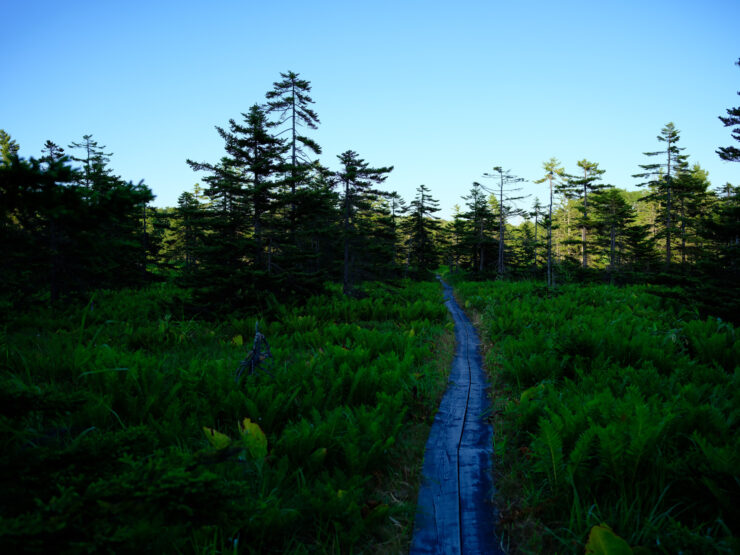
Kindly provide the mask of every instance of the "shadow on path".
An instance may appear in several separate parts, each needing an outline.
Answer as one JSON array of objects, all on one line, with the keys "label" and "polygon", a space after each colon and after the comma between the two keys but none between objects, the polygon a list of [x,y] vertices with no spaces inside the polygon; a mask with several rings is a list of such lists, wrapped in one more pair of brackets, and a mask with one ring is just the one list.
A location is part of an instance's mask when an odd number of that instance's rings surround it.
[{"label": "shadow on path", "polygon": [[474,328],[453,297],[451,287],[439,278],[444,288],[445,304],[453,317],[455,326],[456,350],[448,386],[436,415],[427,442],[410,554],[503,554],[494,535],[493,485],[491,475],[492,441],[493,430],[486,418],[490,406],[486,391],[488,386],[482,367],[478,336]]}]

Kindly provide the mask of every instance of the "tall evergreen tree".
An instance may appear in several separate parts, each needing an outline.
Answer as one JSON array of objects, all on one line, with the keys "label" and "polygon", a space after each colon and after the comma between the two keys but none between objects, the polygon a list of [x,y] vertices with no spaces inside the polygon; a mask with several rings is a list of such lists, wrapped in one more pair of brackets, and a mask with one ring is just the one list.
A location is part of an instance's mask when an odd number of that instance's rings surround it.
[{"label": "tall evergreen tree", "polygon": [[[312,139],[300,133],[302,127],[314,130],[318,129],[319,119],[316,113],[309,106],[314,103],[309,94],[311,90],[310,82],[299,78],[299,74],[289,71],[281,74],[282,80],[273,84],[273,89],[265,94],[268,101],[266,112],[277,116],[276,127],[284,129],[276,134],[290,133],[287,141],[289,158],[286,165],[289,175],[288,181],[292,195],[295,195],[296,187],[303,183],[312,165],[312,157],[321,154],[321,147]],[[293,212],[296,207],[292,206]]]},{"label": "tall evergreen tree", "polygon": [[305,135],[305,129],[316,130],[320,120],[311,106],[314,102],[310,96],[311,87],[309,81],[300,78],[298,74],[292,71],[280,74],[283,80],[273,83],[273,89],[266,93],[267,102],[266,113],[276,117],[274,123],[277,138],[285,135],[287,149],[284,156],[285,194],[280,195],[281,204],[289,209],[285,225],[287,237],[281,241],[283,253],[281,264],[286,270],[293,274],[310,272],[311,263],[306,257],[311,258],[311,244],[305,241],[310,234],[310,229],[304,226],[305,221],[299,217],[299,212],[305,214],[306,210],[300,206],[301,201],[314,205],[314,201],[306,191],[299,193],[320,171],[315,158],[321,153],[321,148],[314,140]]},{"label": "tall evergreen tree", "polygon": [[542,178],[533,182],[537,184],[548,182],[549,186],[549,203],[547,221],[547,283],[548,287],[554,287],[554,278],[552,262],[552,217],[553,197],[554,189],[562,186],[564,182],[565,174],[564,170],[557,159],[553,157],[551,159],[543,163],[543,168],[547,174]]},{"label": "tall evergreen tree", "polygon": [[[386,196],[388,202],[388,206],[390,214],[390,223],[394,236],[398,237],[401,228],[400,223],[403,216],[408,210],[408,206],[398,192],[394,191]],[[399,264],[400,262],[401,250],[399,242],[395,243],[393,251],[393,264]]]},{"label": "tall evergreen tree", "polygon": [[546,221],[546,214],[540,200],[536,197],[534,201],[532,210],[529,214],[529,216],[534,218],[533,240],[534,242],[532,262],[533,267],[536,271],[538,264],[538,254],[540,246],[540,240],[538,240],[538,231],[541,226],[543,221]]},{"label": "tall evergreen tree", "polygon": [[486,197],[486,191],[479,182],[474,182],[468,195],[462,197],[466,202],[468,211],[462,214],[462,218],[467,221],[465,243],[471,250],[471,262],[474,270],[483,273],[487,263],[487,253],[492,244],[490,233],[492,227],[493,215]]},{"label": "tall evergreen tree", "polygon": [[406,247],[412,271],[417,277],[424,277],[437,268],[439,262],[436,238],[440,230],[441,222],[433,215],[440,210],[438,201],[431,196],[429,188],[422,184],[417,189],[416,197],[409,203],[409,217],[405,220],[406,242]]},{"label": "tall evergreen tree", "polygon": [[279,183],[275,178],[284,171],[283,158],[287,148],[285,141],[274,136],[263,108],[256,104],[243,114],[243,124],[230,119],[228,129],[215,127],[224,141],[226,154],[218,164],[186,160],[193,170],[210,172],[204,179],[209,185],[206,194],[212,202],[205,221],[207,240],[199,254],[200,262],[196,278],[202,299],[207,302],[248,304],[256,289],[280,287],[280,280],[286,275],[274,275],[273,256],[279,246],[274,242],[273,215]]},{"label": "tall evergreen tree", "polygon": [[581,228],[581,244],[582,266],[585,270],[588,266],[588,245],[587,232],[590,226],[589,215],[589,195],[605,187],[605,185],[597,183],[603,178],[601,177],[606,171],[599,168],[597,163],[583,159],[577,162],[582,175],[574,176],[568,176],[567,185],[569,196],[580,201],[579,209],[581,213],[579,224]]},{"label": "tall evergreen tree", "polygon": [[[731,135],[734,140],[740,142],[740,106],[727,109],[727,117],[719,116],[719,118],[726,127],[734,127],[731,132]],[[729,146],[727,147],[721,147],[716,151],[720,158],[727,161],[731,161],[740,162],[740,148],[733,146]],[[740,58],[735,64],[740,68]],[[738,91],[737,95],[740,95],[740,91]]]},{"label": "tall evergreen tree", "polygon": [[466,231],[467,223],[462,213],[459,205],[455,204],[453,208],[453,220],[446,225],[446,232],[448,237],[447,244],[447,254],[446,258],[452,270],[457,271],[460,267],[465,265],[469,255],[470,250],[466,243]]},{"label": "tall evergreen tree", "polygon": [[497,271],[502,277],[505,273],[505,253],[506,247],[505,234],[507,218],[514,215],[523,215],[523,212],[516,210],[512,203],[525,197],[521,196],[512,198],[511,193],[522,189],[518,188],[512,189],[508,186],[523,182],[524,179],[511,174],[510,170],[503,170],[501,166],[497,166],[493,168],[493,174],[484,174],[484,177],[491,178],[497,181],[498,197],[499,235]]},{"label": "tall evergreen tree", "polygon": [[709,210],[709,204],[708,189],[711,185],[708,178],[708,172],[702,169],[699,164],[695,164],[690,168],[687,163],[682,163],[676,173],[676,177],[673,183],[674,194],[680,239],[681,264],[685,266],[689,258],[696,260],[696,249],[699,239],[701,223],[705,212]]},{"label": "tall evergreen tree", "polygon": [[614,276],[620,263],[620,258],[624,250],[624,240],[628,226],[635,221],[635,213],[616,188],[608,188],[592,196],[595,215],[601,239],[599,242],[603,252],[608,253],[608,270],[610,281],[614,282]]},{"label": "tall evergreen tree", "polygon": [[394,167],[372,168],[352,150],[348,150],[338,156],[342,167],[335,175],[342,190],[340,198],[342,209],[343,275],[342,281],[344,294],[349,294],[352,289],[352,264],[361,238],[356,229],[356,218],[359,211],[369,209],[370,203],[376,199],[382,192],[372,187],[384,182]]},{"label": "tall evergreen tree", "polygon": [[49,164],[60,161],[66,156],[63,148],[59,146],[51,140],[47,140],[42,150],[43,155],[41,159]]},{"label": "tall evergreen tree", "polygon": [[675,173],[687,156],[680,154],[685,149],[676,146],[680,139],[680,134],[671,121],[661,130],[661,134],[657,137],[658,141],[666,143],[665,150],[643,153],[648,157],[665,156],[665,162],[640,165],[644,172],[632,175],[635,177],[647,179],[647,181],[640,183],[639,186],[650,186],[652,191],[649,195],[643,197],[644,201],[658,201],[663,212],[665,244],[665,264],[667,268],[670,264],[672,257],[672,234],[675,224],[674,217],[674,201],[673,194]]},{"label": "tall evergreen tree", "polygon": [[105,153],[105,145],[100,145],[93,139],[91,134],[85,134],[81,142],[72,142],[67,148],[83,151],[81,156],[71,156],[71,160],[82,164],[81,180],[80,182],[88,188],[94,188],[101,190],[106,188],[112,175],[112,171],[108,166],[112,153]]},{"label": "tall evergreen tree", "polygon": [[[144,276],[146,253],[143,242],[142,221],[143,208],[154,196],[142,182],[136,185],[116,177],[106,177],[105,187],[89,188],[78,184],[80,174],[70,166],[66,157],[47,156],[42,160],[22,160],[15,155],[9,165],[1,164],[0,187],[3,199],[3,260],[12,267],[11,289],[31,296],[46,289],[52,302],[65,294],[100,288],[117,288],[140,284]],[[106,168],[106,175],[113,172]]]},{"label": "tall evergreen tree", "polygon": [[13,158],[18,157],[19,147],[16,141],[12,139],[10,135],[4,130],[0,128],[0,162],[6,165],[11,164]]},{"label": "tall evergreen tree", "polygon": [[708,243],[701,254],[705,259],[705,265],[713,269],[715,274],[719,274],[730,282],[736,285],[740,274],[740,186],[735,186],[727,183],[721,189],[716,192],[717,197],[715,209],[706,213],[701,230],[703,237]]}]

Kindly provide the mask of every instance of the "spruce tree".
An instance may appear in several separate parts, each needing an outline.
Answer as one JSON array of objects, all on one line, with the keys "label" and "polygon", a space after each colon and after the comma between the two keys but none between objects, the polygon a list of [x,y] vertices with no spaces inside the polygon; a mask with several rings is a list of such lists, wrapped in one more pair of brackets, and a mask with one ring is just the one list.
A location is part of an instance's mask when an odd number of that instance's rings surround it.
[{"label": "spruce tree", "polygon": [[542,178],[533,182],[537,184],[548,182],[549,186],[549,203],[547,219],[547,283],[548,287],[554,287],[554,277],[552,261],[552,221],[553,193],[555,188],[562,187],[565,176],[564,170],[557,159],[553,157],[549,160],[543,163],[543,168],[547,174]]},{"label": "spruce tree", "polygon": [[471,254],[471,262],[474,271],[484,272],[487,262],[487,252],[493,242],[490,235],[490,231],[493,226],[493,214],[490,208],[484,187],[478,182],[474,182],[468,195],[461,198],[466,201],[467,212],[463,213],[462,217],[466,222],[464,243],[469,247]]},{"label": "spruce tree", "polygon": [[17,158],[19,150],[19,146],[16,141],[12,139],[10,135],[4,130],[0,128],[0,163],[7,165],[11,164],[13,158]]},{"label": "spruce tree", "polygon": [[439,262],[436,238],[440,230],[441,222],[433,215],[440,210],[438,201],[431,196],[429,188],[422,184],[417,189],[416,197],[409,204],[409,214],[404,223],[404,228],[406,235],[406,248],[412,273],[417,277],[424,277],[437,268]]},{"label": "spruce tree", "polygon": [[[732,138],[740,143],[740,106],[727,109],[727,117],[719,116],[719,118],[726,127],[733,127],[731,134]],[[716,151],[720,158],[727,161],[731,161],[740,162],[740,148],[733,146],[728,146],[726,147],[721,147]],[[740,68],[740,58],[735,64]],[[740,91],[738,91],[737,95],[740,95]]]},{"label": "spruce tree", "polygon": [[727,182],[720,190],[716,191],[716,202],[715,209],[706,214],[702,228],[702,237],[708,243],[702,253],[705,258],[704,264],[716,274],[721,276],[736,286],[737,281],[740,277],[740,186],[734,186]]},{"label": "spruce tree", "polygon": [[59,146],[51,140],[47,140],[44,145],[42,149],[42,156],[41,160],[46,162],[49,164],[62,160],[66,156],[63,148]]},{"label": "spruce tree", "polygon": [[643,153],[648,157],[665,156],[665,162],[640,165],[644,172],[632,176],[649,180],[637,185],[651,187],[651,193],[644,197],[644,201],[657,201],[663,213],[665,244],[665,265],[669,268],[672,257],[672,233],[674,229],[674,201],[673,194],[675,173],[687,156],[680,154],[685,149],[676,146],[680,139],[680,134],[671,121],[661,130],[661,134],[657,137],[658,141],[666,143],[665,150]]},{"label": "spruce tree", "polygon": [[108,166],[112,153],[105,153],[105,145],[100,145],[93,139],[91,134],[85,134],[81,142],[73,142],[67,147],[73,149],[82,150],[82,156],[71,156],[72,161],[80,162],[82,166],[81,178],[80,183],[84,185],[88,188],[105,189],[112,172]]},{"label": "spruce tree", "polygon": [[597,163],[582,159],[576,163],[581,171],[581,175],[573,176],[568,176],[566,186],[568,190],[568,197],[576,199],[580,201],[578,208],[581,212],[581,216],[578,223],[581,229],[581,252],[582,258],[581,262],[584,269],[588,268],[588,243],[587,232],[591,224],[589,217],[589,195],[602,189],[606,186],[598,183],[606,171],[599,168]]},{"label": "spruce tree", "polygon": [[447,249],[448,253],[446,257],[452,271],[457,271],[462,266],[466,265],[466,260],[470,250],[466,243],[466,232],[467,222],[461,212],[460,206],[455,204],[453,208],[453,220],[446,225],[446,232],[448,237],[447,244]]},{"label": "spruce tree", "polygon": [[534,201],[532,210],[529,214],[529,217],[534,217],[534,224],[533,239],[534,243],[532,263],[535,271],[538,265],[538,254],[540,246],[540,243],[538,239],[538,232],[542,222],[545,221],[546,214],[540,200],[536,197]]},{"label": "spruce tree", "polygon": [[343,273],[342,281],[344,294],[351,294],[353,282],[352,273],[352,264],[362,238],[357,232],[356,219],[359,212],[370,208],[370,203],[378,198],[382,192],[372,187],[384,182],[394,167],[372,168],[352,150],[348,150],[338,156],[342,167],[335,175],[342,190],[340,198],[342,213]]},{"label": "spruce tree", "polygon": [[682,163],[676,173],[676,178],[673,182],[674,195],[676,207],[676,213],[679,224],[681,263],[685,267],[689,258],[698,259],[695,252],[699,238],[701,224],[703,215],[710,209],[708,194],[708,189],[711,185],[708,178],[708,173],[697,164],[689,167],[688,163]]},{"label": "spruce tree", "polygon": [[296,189],[305,182],[313,162],[312,156],[317,156],[321,153],[321,149],[315,141],[301,133],[301,128],[307,128],[315,131],[318,127],[319,119],[316,113],[309,106],[314,103],[309,94],[311,90],[310,82],[299,78],[299,74],[290,71],[280,74],[283,80],[273,83],[273,90],[266,92],[267,104],[266,113],[277,115],[277,121],[273,123],[278,129],[283,128],[276,134],[290,133],[287,140],[288,152],[288,159],[286,164],[288,173],[287,183],[289,184],[291,195],[291,221],[295,224],[295,199]]},{"label": "spruce tree", "polygon": [[636,213],[617,188],[607,187],[592,195],[594,220],[598,232],[597,243],[601,250],[608,258],[608,264],[607,268],[611,283],[614,283],[615,276],[624,256],[629,227],[633,224],[636,218]]},{"label": "spruce tree", "polygon": [[498,194],[499,236],[498,255],[497,270],[500,276],[505,275],[505,252],[506,248],[505,233],[507,218],[516,215],[523,215],[523,213],[515,208],[512,203],[525,197],[522,196],[512,197],[510,193],[522,190],[519,188],[510,188],[511,185],[523,182],[524,179],[511,174],[510,170],[503,170],[501,166],[497,166],[493,168],[493,174],[485,173],[483,177],[492,178],[497,182]]},{"label": "spruce tree", "polygon": [[81,288],[114,288],[138,285],[145,279],[147,254],[145,229],[143,219],[145,208],[154,197],[151,190],[141,181],[136,184],[128,182],[117,176],[109,165],[111,153],[105,152],[105,146],[101,146],[89,134],[83,136],[83,142],[70,144],[70,148],[83,151],[81,156],[71,156],[71,160],[79,162],[83,165],[77,172],[76,185],[80,187],[85,200],[86,216],[80,224],[81,228],[79,238],[75,243],[80,252],[78,258],[88,260],[79,274],[82,283]]},{"label": "spruce tree", "polygon": [[[226,154],[218,164],[202,163],[186,160],[193,170],[210,172],[204,180],[210,185],[205,194],[212,200],[207,225],[210,229],[209,240],[212,246],[204,245],[214,255],[221,253],[204,265],[212,266],[201,270],[221,283],[220,290],[242,291],[242,301],[251,294],[250,287],[267,286],[266,276],[273,273],[273,253],[280,247],[274,243],[272,224],[278,186],[276,178],[284,169],[283,157],[287,149],[285,141],[274,136],[263,108],[255,104],[248,113],[242,113],[243,124],[230,119],[228,129],[216,126],[217,131],[224,141]],[[205,286],[215,294],[219,295],[212,285]],[[242,287],[235,284],[239,279]]]}]

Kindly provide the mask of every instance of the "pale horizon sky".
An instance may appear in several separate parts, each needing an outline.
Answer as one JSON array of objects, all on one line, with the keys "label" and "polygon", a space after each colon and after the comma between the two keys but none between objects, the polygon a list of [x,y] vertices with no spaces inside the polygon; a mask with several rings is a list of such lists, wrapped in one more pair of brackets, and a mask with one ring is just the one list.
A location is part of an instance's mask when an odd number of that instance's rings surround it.
[{"label": "pale horizon sky", "polygon": [[262,2],[250,1],[8,2],[2,9],[0,45],[5,56],[0,69],[0,125],[19,143],[21,157],[38,157],[47,138],[64,147],[88,133],[112,152],[111,168],[125,180],[144,181],[156,194],[155,206],[174,206],[178,196],[203,178],[186,166],[185,159],[215,162],[223,155],[223,143],[214,130],[261,101],[282,72],[292,69],[310,82],[321,127],[310,135],[323,147],[321,162],[335,170],[339,153],[352,148],[372,166],[396,166],[384,186],[411,201],[419,184],[428,185],[447,218],[473,183],[499,165],[528,180],[521,191],[532,196],[520,205],[527,209],[536,196],[545,200],[547,188],[530,182],[543,176],[542,163],[554,155],[572,173],[578,160],[587,158],[606,170],[604,182],[632,190],[638,181],[631,177],[647,159],[641,153],[661,149],[656,137],[667,122],[674,121],[691,162],[705,167],[715,188],[727,182],[740,185],[740,164],[720,161],[714,150],[734,142],[717,117],[738,104],[740,41],[731,23],[740,21],[740,0],[619,2],[465,1],[456,2]]}]

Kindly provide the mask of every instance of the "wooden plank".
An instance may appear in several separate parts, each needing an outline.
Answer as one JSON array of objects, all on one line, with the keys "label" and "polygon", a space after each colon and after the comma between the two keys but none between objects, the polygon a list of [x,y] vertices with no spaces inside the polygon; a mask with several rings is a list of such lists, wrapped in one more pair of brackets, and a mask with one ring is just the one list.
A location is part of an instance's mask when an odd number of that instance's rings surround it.
[{"label": "wooden plank", "polygon": [[456,351],[451,370],[449,384],[434,420],[426,448],[411,550],[412,555],[433,554],[445,554],[502,553],[494,534],[495,510],[492,504],[493,486],[491,477],[492,429],[485,416],[488,408],[487,383],[482,369],[477,332],[452,297],[452,289],[443,282],[446,303],[455,323]]}]

